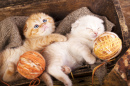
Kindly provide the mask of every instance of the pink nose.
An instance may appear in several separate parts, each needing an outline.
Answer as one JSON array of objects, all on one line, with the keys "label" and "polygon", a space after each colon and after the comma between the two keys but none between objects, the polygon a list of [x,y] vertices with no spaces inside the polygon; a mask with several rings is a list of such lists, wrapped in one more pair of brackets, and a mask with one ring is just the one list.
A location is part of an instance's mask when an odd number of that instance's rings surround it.
[{"label": "pink nose", "polygon": [[93,33],[97,36],[98,33],[96,32]]},{"label": "pink nose", "polygon": [[41,27],[44,27],[45,25],[46,24],[41,24]]}]

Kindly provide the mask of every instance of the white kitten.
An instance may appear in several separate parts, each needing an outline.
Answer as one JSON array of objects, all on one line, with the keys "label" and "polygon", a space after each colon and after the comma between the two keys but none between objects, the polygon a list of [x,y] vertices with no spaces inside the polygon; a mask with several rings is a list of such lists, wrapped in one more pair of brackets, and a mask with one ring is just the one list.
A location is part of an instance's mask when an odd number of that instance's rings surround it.
[{"label": "white kitten", "polygon": [[[103,20],[100,19],[94,16],[87,15],[80,18],[74,23],[72,24],[72,28],[70,34],[67,35],[68,39],[68,41],[64,42],[60,42],[54,43],[45,48],[45,52],[44,50],[43,55],[46,60],[47,65],[46,70],[48,73],[57,79],[64,83],[65,86],[72,86],[72,83],[67,74],[71,72],[71,70],[73,70],[79,67],[83,64],[84,61],[89,64],[94,64],[96,60],[96,59],[92,53],[93,46],[93,42],[96,37],[104,32],[104,29]],[[53,84],[51,80],[50,83],[49,83],[46,78],[46,82],[45,83],[50,86],[54,85]],[[45,78],[47,77],[42,77]]]}]

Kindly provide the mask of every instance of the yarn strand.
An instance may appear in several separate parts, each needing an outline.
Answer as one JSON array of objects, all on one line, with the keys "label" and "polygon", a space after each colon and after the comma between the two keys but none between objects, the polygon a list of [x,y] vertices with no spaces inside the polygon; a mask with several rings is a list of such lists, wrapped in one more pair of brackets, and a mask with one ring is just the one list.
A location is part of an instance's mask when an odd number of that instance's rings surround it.
[{"label": "yarn strand", "polygon": [[112,60],[110,59],[108,60],[105,62],[104,62],[101,64],[95,67],[92,72],[92,86],[93,86],[94,75],[97,69],[106,63],[109,62],[113,61],[113,58]]},{"label": "yarn strand", "polygon": [[11,86],[9,84],[1,80],[0,80],[2,83],[8,86]]},{"label": "yarn strand", "polygon": [[1,76],[0,80],[2,83],[8,86],[10,86],[10,85],[2,80],[1,81],[2,77]]},{"label": "yarn strand", "polygon": [[[33,79],[30,83],[29,86],[38,86],[40,83],[40,79],[38,78]],[[36,85],[37,80],[38,82]]]},{"label": "yarn strand", "polygon": [[97,69],[106,63],[106,62],[103,63],[97,66],[93,69],[92,76],[92,86],[93,86],[94,75]]},{"label": "yarn strand", "polygon": [[71,71],[71,75],[74,81],[74,77],[72,72]]}]

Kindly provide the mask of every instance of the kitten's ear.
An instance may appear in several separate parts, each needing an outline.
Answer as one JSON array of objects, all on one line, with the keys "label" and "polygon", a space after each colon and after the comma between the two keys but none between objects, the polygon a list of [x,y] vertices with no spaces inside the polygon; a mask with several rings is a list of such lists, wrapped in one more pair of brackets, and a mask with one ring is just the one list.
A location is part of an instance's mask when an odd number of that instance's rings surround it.
[{"label": "kitten's ear", "polygon": [[104,22],[101,18],[100,21],[103,25],[104,23]]},{"label": "kitten's ear", "polygon": [[79,21],[74,22],[71,26],[73,28],[74,28],[78,27],[79,23]]},{"label": "kitten's ear", "polygon": [[26,23],[23,29],[24,34],[27,30],[27,25]]}]

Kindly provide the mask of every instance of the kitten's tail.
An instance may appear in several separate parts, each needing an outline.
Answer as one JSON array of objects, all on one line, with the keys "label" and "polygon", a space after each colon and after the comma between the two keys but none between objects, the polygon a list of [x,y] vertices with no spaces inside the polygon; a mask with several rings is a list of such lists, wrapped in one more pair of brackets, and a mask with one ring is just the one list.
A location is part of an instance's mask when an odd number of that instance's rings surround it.
[{"label": "kitten's tail", "polygon": [[45,71],[44,71],[40,78],[43,82],[44,80],[44,82],[46,85],[47,86],[53,86],[53,82],[51,76]]}]

